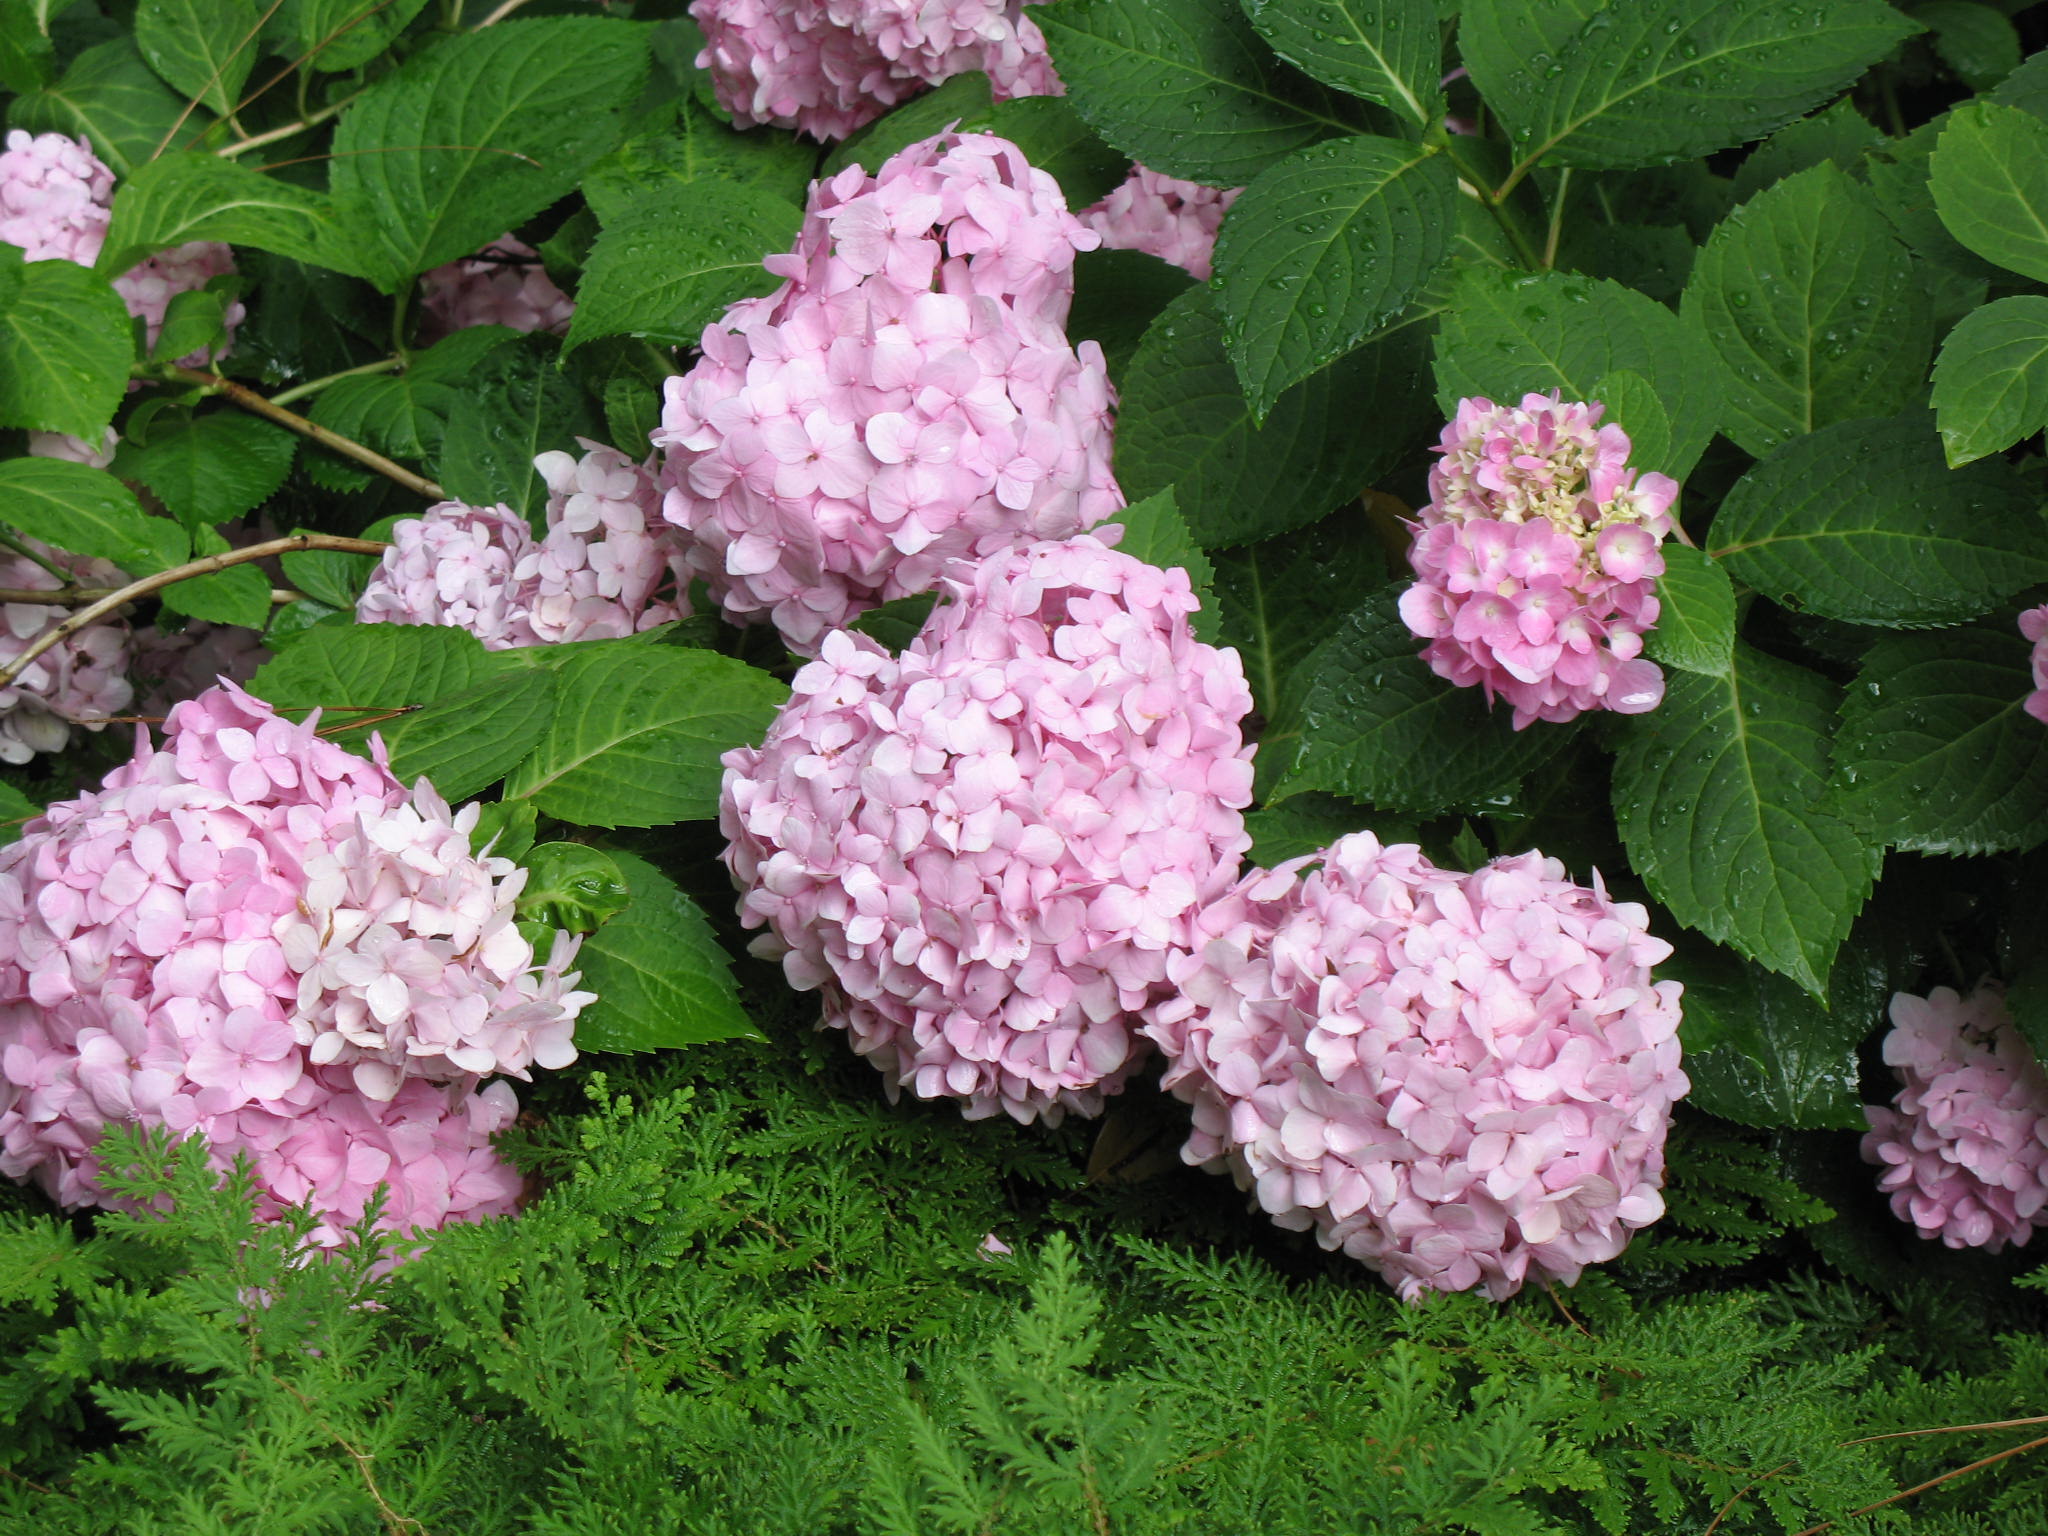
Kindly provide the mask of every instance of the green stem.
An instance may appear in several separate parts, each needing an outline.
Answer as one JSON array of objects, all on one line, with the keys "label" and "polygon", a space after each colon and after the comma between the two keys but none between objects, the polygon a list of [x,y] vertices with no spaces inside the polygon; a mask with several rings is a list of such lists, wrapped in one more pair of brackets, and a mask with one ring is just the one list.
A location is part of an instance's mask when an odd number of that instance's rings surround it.
[{"label": "green stem", "polygon": [[27,559],[57,579],[67,588],[73,584],[74,576],[58,567],[45,557],[36,552],[21,540],[5,532],[0,532],[0,547],[6,548]]},{"label": "green stem", "polygon": [[272,405],[284,405],[319,392],[336,382],[349,377],[378,374],[398,370],[404,366],[404,360],[394,355],[302,383],[270,397]]},{"label": "green stem", "polygon": [[1568,198],[1572,170],[1568,167],[1561,172],[1552,203],[1546,240],[1542,260],[1542,267],[1547,271],[1554,267],[1564,213]]}]

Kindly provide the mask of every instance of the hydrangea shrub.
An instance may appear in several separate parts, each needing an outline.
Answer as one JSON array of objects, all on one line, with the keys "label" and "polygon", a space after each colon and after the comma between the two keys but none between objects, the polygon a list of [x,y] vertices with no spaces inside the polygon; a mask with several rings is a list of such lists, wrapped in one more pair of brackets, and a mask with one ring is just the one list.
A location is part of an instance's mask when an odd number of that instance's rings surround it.
[{"label": "hydrangea shrub", "polygon": [[[2048,24],[2010,4],[1624,0],[1548,9],[1502,0],[829,0],[281,7],[0,4],[0,1170],[112,1225],[144,1205],[97,1149],[109,1128],[189,1139],[304,1251],[516,1212],[534,1197],[512,1150],[613,1059],[743,1038],[822,1072],[804,1024],[878,1068],[829,1080],[978,1161],[990,1190],[1055,1164],[1091,1199],[1201,1208],[1118,1231],[1117,1242],[1204,1243],[1433,1309],[1535,1289],[1677,1307],[1698,1242],[1905,1297],[1907,1271],[1996,1288],[2026,1256],[2047,1185],[2048,913],[2048,245]],[[1031,1263],[1033,1237],[985,1208],[957,1256],[973,1275]],[[1760,1464],[1660,1520],[1739,1530],[1770,1468]],[[1769,1216],[1695,1239],[1740,1194]],[[834,1134],[814,1105],[781,1145]]]}]

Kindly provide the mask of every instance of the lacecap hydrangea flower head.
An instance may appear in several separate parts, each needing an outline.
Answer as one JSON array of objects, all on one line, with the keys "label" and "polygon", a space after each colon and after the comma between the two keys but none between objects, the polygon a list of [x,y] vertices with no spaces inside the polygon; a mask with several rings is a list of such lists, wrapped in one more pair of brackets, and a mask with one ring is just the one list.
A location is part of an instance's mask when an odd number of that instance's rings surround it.
[{"label": "lacecap hydrangea flower head", "polygon": [[[88,141],[54,133],[35,135],[15,129],[6,135],[4,151],[0,151],[0,242],[20,247],[29,261],[61,259],[89,267],[97,261],[111,221],[113,174],[93,153]],[[154,347],[173,296],[203,287],[213,278],[235,271],[229,247],[217,242],[195,241],[161,252],[112,280],[130,314],[145,321],[148,343]],[[228,307],[224,320],[230,338],[244,315],[239,301]],[[200,351],[181,360],[190,366],[204,366],[210,355]]]},{"label": "lacecap hydrangea flower head", "polygon": [[695,0],[689,10],[707,40],[695,63],[710,72],[717,98],[741,126],[773,125],[802,131],[825,143],[844,138],[897,104],[957,74],[979,71],[988,75],[994,98],[1056,94],[1059,90],[1042,34],[1024,12],[1024,0]]},{"label": "lacecap hydrangea flower head", "polygon": [[172,709],[160,748],[140,733],[136,754],[93,791],[52,806],[0,855],[0,1173],[35,1178],[64,1206],[103,1203],[93,1148],[111,1123],[204,1135],[219,1167],[246,1153],[269,1203],[314,1202],[320,1244],[337,1243],[382,1182],[392,1187],[385,1225],[409,1228],[507,1210],[520,1182],[492,1153],[487,1139],[516,1109],[509,1088],[480,1081],[572,1061],[574,1019],[591,996],[574,990],[575,939],[558,933],[543,961],[513,921],[524,872],[471,846],[477,807],[453,815],[423,780],[409,793],[377,759],[358,758],[226,683]]},{"label": "lacecap hydrangea flower head", "polygon": [[1192,941],[1196,911],[1231,887],[1248,842],[1241,813],[1251,798],[1251,752],[1239,732],[1251,702],[1236,653],[1197,642],[1188,622],[1197,605],[1184,570],[1160,570],[1083,535],[954,564],[944,582],[951,596],[899,657],[859,633],[832,631],[760,746],[727,753],[720,819],[746,925],[765,928],[755,951],[781,960],[792,986],[822,992],[825,1024],[843,1029],[897,1089],[961,1100],[969,1119],[1005,1112],[1022,1122],[1098,1112],[1146,1051],[1137,1027],[1172,991],[1168,969]]},{"label": "lacecap hydrangea flower head", "polygon": [[1896,1071],[1902,1086],[1891,1107],[1865,1106],[1870,1131],[1862,1140],[1863,1157],[1884,1167],[1879,1182],[1898,1218],[1951,1248],[1983,1247],[1993,1251],[2029,1241],[2048,1196],[2048,1077],[2016,1030],[2000,989],[1987,982],[1966,999],[1950,988],[1938,988],[1925,998],[1896,993],[1889,1004],[1893,1027],[1883,1042],[1883,1060]]},{"label": "lacecap hydrangea flower head", "polygon": [[765,262],[785,283],[772,294],[737,304],[702,334],[702,358],[687,376],[670,380],[656,444],[666,450],[664,515],[689,535],[691,566],[734,620],[772,619],[791,648],[811,655],[823,635],[875,604],[933,589],[949,561],[1088,528],[1123,505],[1110,468],[1111,391],[1099,346],[1065,339],[1074,257],[1098,242],[1067,210],[1056,181],[994,135],[940,135],[897,153],[872,177],[857,166],[813,185],[796,251]]},{"label": "lacecap hydrangea flower head", "polygon": [[681,535],[659,517],[660,492],[650,471],[611,448],[584,439],[581,457],[555,450],[538,455],[534,465],[549,488],[545,536],[536,540],[526,520],[501,504],[481,509],[450,500],[393,526],[391,542],[357,602],[359,621],[443,625],[465,629],[491,649],[623,637],[690,614]]},{"label": "lacecap hydrangea flower head", "polygon": [[1479,1287],[1501,1300],[1532,1279],[1566,1283],[1622,1251],[1633,1232],[1662,1215],[1663,1149],[1673,1104],[1690,1089],[1679,1063],[1679,984],[1651,977],[1671,947],[1648,933],[1645,909],[1568,881],[1559,862],[1529,852],[1466,874],[1437,868],[1412,845],[1386,846],[1359,832],[1312,856],[1254,872],[1201,914],[1195,946],[1169,963],[1173,991],[1144,1030],[1169,1058],[1164,1085],[1194,1108],[1186,1161],[1228,1171],[1281,1226],[1306,1230],[1376,1270],[1406,1298]]},{"label": "lacecap hydrangea flower head", "polygon": [[1563,722],[1593,708],[1640,714],[1661,703],[1665,686],[1660,668],[1641,656],[1644,635],[1659,616],[1654,580],[1665,568],[1658,544],[1673,527],[1669,512],[1679,486],[1662,473],[1639,473],[1628,464],[1631,440],[1619,425],[1599,423],[1605,407],[1531,392],[1515,408],[1467,397],[1445,430],[1429,478],[1431,501],[1419,510],[1409,557],[1417,579],[1402,597],[1399,611],[1413,633],[1430,642],[1422,654],[1437,674],[1460,686],[1477,685],[1511,705],[1517,730],[1537,720]]}]

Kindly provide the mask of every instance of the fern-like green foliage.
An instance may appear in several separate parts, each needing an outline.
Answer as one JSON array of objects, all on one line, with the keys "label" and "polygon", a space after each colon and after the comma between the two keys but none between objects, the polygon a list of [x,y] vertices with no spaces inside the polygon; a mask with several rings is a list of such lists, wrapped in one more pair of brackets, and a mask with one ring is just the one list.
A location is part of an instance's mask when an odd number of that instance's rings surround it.
[{"label": "fern-like green foliage", "polygon": [[[443,1232],[404,1264],[367,1225],[342,1253],[307,1259],[303,1223],[254,1224],[247,1181],[211,1175],[196,1147],[128,1139],[112,1151],[132,1212],[62,1218],[25,1193],[0,1206],[0,1531],[70,1536],[172,1533],[704,1533],[708,1536],[1049,1536],[1669,1533],[1923,1530],[1951,1536],[2048,1528],[2048,1459],[2024,1453],[1895,1505],[1899,1490],[2028,1440],[2042,1427],[1872,1440],[1899,1430],[2025,1418],[2048,1402],[2048,1343],[2019,1328],[1958,1371],[1929,1368],[1910,1298],[1818,1272],[1797,1233],[1831,1214],[1791,1184],[1782,1145],[1695,1119],[1674,1140],[1671,1221],[1625,1262],[1554,1295],[1537,1288],[1504,1305],[1465,1295],[1406,1307],[1355,1265],[1241,1217],[1228,1183],[1148,1157],[1091,1155],[1092,1126],[1028,1133],[879,1101],[864,1070],[807,1041],[726,1046],[539,1090],[517,1151],[536,1196],[520,1218]],[[981,1251],[990,1232],[1016,1248],[1011,1258]]]}]

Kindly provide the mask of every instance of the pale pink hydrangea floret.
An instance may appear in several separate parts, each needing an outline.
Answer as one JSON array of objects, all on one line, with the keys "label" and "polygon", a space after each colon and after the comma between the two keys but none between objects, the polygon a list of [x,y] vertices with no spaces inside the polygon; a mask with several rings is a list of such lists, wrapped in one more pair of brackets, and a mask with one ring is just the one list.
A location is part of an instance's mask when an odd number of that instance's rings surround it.
[{"label": "pale pink hydrangea floret", "polygon": [[1056,183],[1006,141],[989,135],[942,135],[901,151],[873,178],[856,166],[814,186],[796,252],[765,262],[786,283],[772,294],[736,305],[702,334],[702,358],[686,377],[669,380],[657,445],[665,449],[666,517],[690,534],[690,562],[734,620],[772,619],[791,648],[810,655],[823,634],[878,603],[931,590],[949,561],[1081,531],[1123,505],[1110,468],[1110,389],[1100,347],[1085,341],[1077,352],[1064,337],[1075,254],[1098,243],[1067,211]]},{"label": "pale pink hydrangea floret", "polygon": [[2034,687],[2023,704],[2026,712],[2048,724],[2048,604],[2021,613],[2018,623],[2023,636],[2032,643],[2031,668]]},{"label": "pale pink hydrangea floret", "polygon": [[120,438],[110,426],[105,432],[101,443],[97,446],[73,435],[48,432],[32,432],[28,434],[29,455],[78,463],[90,468],[105,469],[111,466]]},{"label": "pale pink hydrangea floret", "polygon": [[1137,165],[1123,184],[1079,215],[1083,223],[1100,235],[1106,248],[1136,251],[1152,255],[1186,270],[1199,281],[1207,282],[1211,276],[1213,248],[1224,215],[1243,189],[1216,189],[1163,175]]},{"label": "pale pink hydrangea floret", "polygon": [[[23,248],[28,261],[63,259],[89,267],[97,261],[111,221],[112,173],[95,157],[88,141],[54,133],[35,135],[13,129],[0,156],[0,241]],[[191,242],[157,254],[112,280],[130,314],[145,321],[148,343],[154,347],[173,296],[203,287],[213,278],[234,271],[231,252],[224,243]],[[246,311],[237,301],[226,308],[225,325],[230,342]],[[179,360],[191,366],[205,366],[213,355],[203,351]]]},{"label": "pale pink hydrangea floret", "polygon": [[161,748],[139,732],[136,756],[79,798],[54,804],[0,855],[0,1173],[37,1179],[63,1205],[102,1203],[92,1148],[111,1123],[205,1135],[218,1167],[247,1152],[271,1202],[314,1201],[324,1242],[335,1242],[381,1180],[394,1186],[387,1226],[417,1226],[508,1209],[519,1181],[492,1156],[486,1138],[514,1109],[507,1089],[476,1090],[483,1074],[559,1065],[574,1056],[570,1030],[590,995],[574,991],[574,940],[559,935],[544,965],[513,925],[512,905],[524,878],[508,861],[470,852],[477,807],[453,816],[423,780],[409,795],[378,759],[362,760],[226,683],[171,710]]},{"label": "pale pink hydrangea floret", "polygon": [[[130,633],[124,620],[111,617],[94,623],[38,656],[16,679],[0,689],[0,762],[23,764],[36,754],[61,751],[68,743],[73,726],[101,730],[108,717],[126,711],[135,696],[127,675]],[[70,616],[71,608],[42,604],[12,602],[0,605],[0,664],[9,663],[44,633]],[[125,584],[126,576],[107,561],[84,559],[27,539],[29,546],[80,584],[115,588]],[[63,583],[42,566],[21,555],[0,552],[0,587],[26,590],[59,588]]]},{"label": "pale pink hydrangea floret", "polygon": [[422,278],[423,339],[429,340],[478,325],[503,325],[522,332],[565,334],[574,312],[574,301],[550,279],[537,252],[509,234],[489,243],[474,256],[453,261],[431,271]]},{"label": "pale pink hydrangea floret", "polygon": [[1241,812],[1251,799],[1251,754],[1238,729],[1251,701],[1236,654],[1195,641],[1187,617],[1197,608],[1184,570],[1160,571],[1084,535],[955,564],[944,583],[953,595],[898,658],[852,631],[830,633],[760,747],[727,753],[720,819],[746,925],[767,927],[755,951],[781,960],[792,986],[822,991],[825,1024],[844,1029],[897,1089],[962,1100],[969,1119],[1005,1112],[1022,1122],[1097,1112],[1146,1050],[1137,1027],[1171,991],[1169,964],[1188,947],[1199,907],[1230,888],[1247,842]]},{"label": "pale pink hydrangea floret", "polygon": [[1639,474],[1627,464],[1632,443],[1619,425],[1599,426],[1602,404],[1564,403],[1554,394],[1526,394],[1518,408],[1468,397],[1445,430],[1430,477],[1431,501],[1419,510],[1409,557],[1418,579],[1401,597],[1400,613],[1412,632],[1431,643],[1421,653],[1440,677],[1509,701],[1517,730],[1537,720],[1564,722],[1591,708],[1641,714],[1662,702],[1662,670],[1641,655],[1644,635],[1659,617],[1655,580],[1665,567],[1658,545],[1673,526],[1668,512],[1679,486],[1661,473]]},{"label": "pale pink hydrangea floret", "polygon": [[2048,1198],[2048,1078],[2015,1028],[1999,987],[1985,982],[1967,1000],[1950,988],[1936,988],[1927,998],[1895,993],[1889,1006],[1893,1028],[1883,1042],[1883,1060],[1895,1069],[1903,1086],[1890,1108],[1865,1106],[1870,1129],[1862,1141],[1863,1157],[1884,1167],[1878,1186],[1889,1193],[1894,1215],[1951,1248],[1984,1247],[1994,1251],[2030,1240]]},{"label": "pale pink hydrangea floret", "polygon": [[1340,839],[1323,853],[1253,873],[1202,914],[1195,950],[1172,961],[1173,995],[1146,1030],[1170,1059],[1164,1084],[1193,1107],[1195,1131],[1183,1151],[1186,1161],[1228,1171],[1282,1227],[1315,1230],[1321,1243],[1369,1264],[1406,1298],[1482,1286],[1498,1300],[1532,1279],[1573,1283],[1585,1265],[1610,1259],[1662,1211],[1663,1150],[1672,1106],[1690,1087],[1680,1067],[1678,984],[1650,977],[1671,947],[1648,933],[1645,909],[1567,881],[1560,863],[1529,852],[1467,874],[1435,868],[1413,845],[1386,846],[1362,832]]},{"label": "pale pink hydrangea floret", "polygon": [[358,601],[357,618],[364,622],[446,625],[466,629],[491,649],[626,636],[688,615],[687,574],[680,535],[659,516],[661,494],[650,471],[610,448],[585,440],[581,458],[557,450],[538,455],[534,464],[550,489],[546,536],[536,540],[525,520],[502,505],[482,509],[447,501],[394,525],[391,544]]},{"label": "pale pink hydrangea floret", "polygon": [[959,73],[986,72],[995,98],[1057,94],[1059,88],[1041,32],[1022,10],[1026,0],[694,0],[689,12],[704,32],[707,44],[695,62],[710,72],[719,101],[742,126],[769,125],[791,128],[826,142],[844,138],[902,101]]}]

